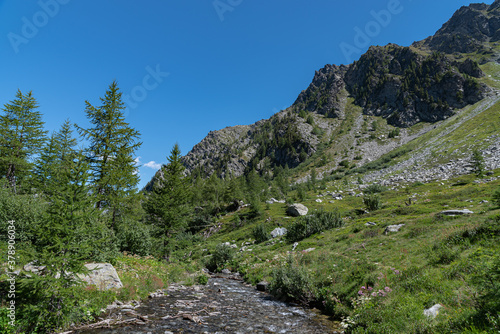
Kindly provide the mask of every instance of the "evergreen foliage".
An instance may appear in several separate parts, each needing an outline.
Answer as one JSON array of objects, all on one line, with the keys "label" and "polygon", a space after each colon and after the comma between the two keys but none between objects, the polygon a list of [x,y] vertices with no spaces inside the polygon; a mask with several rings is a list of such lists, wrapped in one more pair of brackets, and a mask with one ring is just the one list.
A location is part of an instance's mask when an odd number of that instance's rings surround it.
[{"label": "evergreen foliage", "polygon": [[41,113],[38,110],[38,105],[31,92],[23,94],[19,89],[13,101],[4,105],[3,113],[0,117],[0,169],[1,175],[7,179],[10,187],[16,194],[18,181],[26,177],[32,166],[33,158],[38,154],[46,139],[46,132],[43,128],[44,124]]},{"label": "evergreen foliage", "polygon": [[136,192],[139,179],[137,172],[137,166],[134,156],[135,152],[142,143],[138,141],[140,136],[139,132],[131,127],[125,120],[123,111],[125,107],[116,80],[110,84],[103,98],[100,98],[101,106],[93,106],[86,100],[86,114],[93,127],[86,129],[78,127],[79,133],[90,143],[87,152],[87,159],[89,160],[92,177],[93,190],[97,209],[106,208],[110,211],[112,226],[121,218],[127,210],[125,198]]},{"label": "evergreen foliage", "polygon": [[163,179],[156,184],[152,192],[144,203],[144,208],[149,216],[149,220],[155,230],[157,235],[162,239],[165,250],[168,243],[168,239],[173,233],[181,231],[187,223],[190,212],[189,210],[190,196],[188,189],[189,181],[184,175],[184,167],[180,160],[181,154],[178,144],[175,144],[168,159],[169,164],[162,167],[163,173]]}]

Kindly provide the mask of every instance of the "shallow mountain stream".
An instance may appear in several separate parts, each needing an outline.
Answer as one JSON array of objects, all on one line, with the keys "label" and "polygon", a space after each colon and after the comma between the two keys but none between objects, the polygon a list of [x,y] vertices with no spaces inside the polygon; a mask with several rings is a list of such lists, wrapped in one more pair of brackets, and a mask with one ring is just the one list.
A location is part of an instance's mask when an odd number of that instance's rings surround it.
[{"label": "shallow mountain stream", "polygon": [[101,322],[100,328],[84,329],[71,332],[81,334],[123,334],[149,333],[153,334],[190,333],[299,333],[303,334],[312,333],[339,333],[338,324],[330,321],[325,317],[314,311],[275,300],[269,294],[257,291],[254,287],[246,285],[239,280],[217,277],[209,279],[208,285],[202,286],[185,286],[173,284],[165,291],[165,296],[150,299],[139,306],[129,305],[122,305],[109,311],[105,316],[109,319],[113,319],[112,323],[121,322],[120,326],[112,325],[107,329],[107,322]]}]

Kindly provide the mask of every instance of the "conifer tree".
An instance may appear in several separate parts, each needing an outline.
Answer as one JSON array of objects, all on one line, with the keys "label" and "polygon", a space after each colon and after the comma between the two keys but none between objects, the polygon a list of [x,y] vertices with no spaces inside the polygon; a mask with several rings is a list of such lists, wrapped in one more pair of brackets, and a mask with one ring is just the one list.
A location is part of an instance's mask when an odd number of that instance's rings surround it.
[{"label": "conifer tree", "polygon": [[90,142],[90,146],[87,151],[87,158],[89,159],[92,177],[93,189],[97,209],[106,208],[110,210],[113,227],[120,215],[126,211],[127,198],[136,193],[139,177],[136,172],[138,167],[134,158],[134,153],[142,143],[138,141],[140,136],[139,132],[131,127],[125,120],[124,112],[125,106],[116,81],[113,81],[101,101],[101,105],[96,107],[86,101],[86,114],[92,125],[89,129],[78,128],[81,135]]},{"label": "conifer tree", "polygon": [[169,164],[162,166],[163,174],[163,179],[158,181],[149,197],[143,207],[150,217],[150,221],[156,229],[158,235],[163,240],[164,252],[169,252],[166,248],[168,243],[168,239],[173,233],[182,229],[186,223],[189,215],[189,181],[184,175],[185,169],[180,160],[181,156],[178,144],[175,144],[168,159]]},{"label": "conifer tree", "polygon": [[43,275],[34,275],[23,278],[20,282],[20,295],[29,299],[21,303],[21,311],[30,313],[32,318],[33,326],[51,333],[60,326],[67,325],[72,321],[71,315],[81,302],[75,294],[76,274],[87,272],[84,264],[94,250],[100,248],[100,240],[91,237],[96,234],[95,230],[98,225],[93,200],[89,195],[89,167],[83,154],[76,154],[73,160],[68,159],[64,169],[59,172],[59,184],[52,194],[43,225],[36,233],[34,247],[37,252],[33,256],[36,264],[44,267]]},{"label": "conifer tree", "polygon": [[52,194],[53,188],[57,187],[60,182],[59,176],[63,170],[69,168],[68,165],[72,163],[76,155],[76,150],[77,140],[73,136],[72,126],[69,120],[66,120],[61,127],[60,130],[52,134],[36,162],[34,172],[34,184],[50,196]]},{"label": "conifer tree", "polygon": [[31,92],[24,94],[19,89],[15,99],[9,103],[4,105],[3,113],[0,117],[0,169],[2,174],[7,180],[10,187],[15,194],[17,191],[18,180],[26,175],[32,169],[32,159],[38,154],[46,139],[46,132],[43,128],[44,124],[41,113],[37,111],[38,105]]}]

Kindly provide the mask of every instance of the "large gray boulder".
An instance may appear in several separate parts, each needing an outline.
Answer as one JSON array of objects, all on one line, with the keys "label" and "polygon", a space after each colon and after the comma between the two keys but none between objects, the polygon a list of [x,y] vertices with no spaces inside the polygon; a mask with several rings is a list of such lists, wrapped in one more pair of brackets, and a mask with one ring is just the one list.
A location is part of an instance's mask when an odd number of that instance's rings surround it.
[{"label": "large gray boulder", "polygon": [[123,285],[115,269],[111,264],[107,263],[89,263],[84,266],[90,271],[87,275],[79,274],[78,277],[82,280],[90,285],[95,285],[98,290],[107,290],[115,288],[116,289],[123,287]]},{"label": "large gray boulder", "polygon": [[286,212],[289,216],[296,217],[303,216],[307,215],[308,211],[308,208],[302,204],[296,203],[289,206]]}]

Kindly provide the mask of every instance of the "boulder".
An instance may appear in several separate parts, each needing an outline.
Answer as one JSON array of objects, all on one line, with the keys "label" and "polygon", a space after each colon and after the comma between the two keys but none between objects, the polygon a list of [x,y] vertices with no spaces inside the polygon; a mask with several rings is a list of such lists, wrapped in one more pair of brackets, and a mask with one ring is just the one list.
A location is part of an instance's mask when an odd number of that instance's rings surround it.
[{"label": "boulder", "polygon": [[308,212],[308,208],[302,204],[296,203],[289,206],[286,212],[289,215],[293,217],[305,216]]},{"label": "boulder", "polygon": [[441,304],[435,304],[435,305],[428,309],[424,310],[424,315],[428,317],[434,318],[438,315],[440,311],[443,307]]},{"label": "boulder", "polygon": [[390,232],[399,232],[399,230],[406,224],[399,224],[397,225],[391,225],[387,226],[384,232],[386,235]]},{"label": "boulder", "polygon": [[115,288],[118,289],[124,286],[123,285],[115,269],[111,264],[107,263],[91,263],[84,265],[90,272],[86,275],[79,274],[78,277],[85,282],[89,284],[95,285],[99,290],[107,290]]},{"label": "boulder", "polygon": [[322,201],[323,200],[319,199],[314,200],[318,203],[322,203]]},{"label": "boulder", "polygon": [[262,281],[260,282],[256,285],[256,289],[259,291],[267,291],[269,286],[269,283],[266,281]]},{"label": "boulder", "polygon": [[271,232],[271,236],[274,238],[276,238],[287,234],[287,229],[285,228],[276,228]]},{"label": "boulder", "polygon": [[465,210],[450,210],[442,211],[441,213],[442,215],[451,216],[464,215],[473,214],[473,212],[467,209],[463,209]]}]

